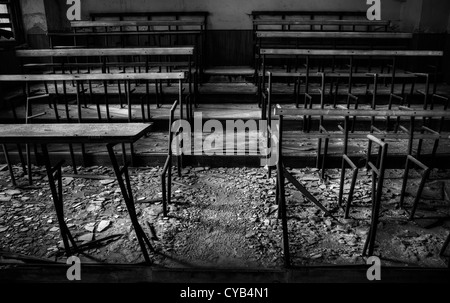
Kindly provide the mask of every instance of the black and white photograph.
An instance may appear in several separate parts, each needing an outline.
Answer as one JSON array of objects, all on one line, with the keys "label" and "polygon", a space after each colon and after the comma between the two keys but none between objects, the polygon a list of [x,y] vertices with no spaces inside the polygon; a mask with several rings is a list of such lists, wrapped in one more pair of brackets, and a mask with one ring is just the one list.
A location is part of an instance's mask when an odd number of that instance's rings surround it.
[{"label": "black and white photograph", "polygon": [[[441,0],[0,0],[0,285],[25,284],[149,284],[153,292],[164,294],[164,302],[280,302],[282,293],[298,294],[313,284],[376,285],[397,283],[450,284],[450,275],[450,1]],[[314,291],[327,294],[326,285]]]}]

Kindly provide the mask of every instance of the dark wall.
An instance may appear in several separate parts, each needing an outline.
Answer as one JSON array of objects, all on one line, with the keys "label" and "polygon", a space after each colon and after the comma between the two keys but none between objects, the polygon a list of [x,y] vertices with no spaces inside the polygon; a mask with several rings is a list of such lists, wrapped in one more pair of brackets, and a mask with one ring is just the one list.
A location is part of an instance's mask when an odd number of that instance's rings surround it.
[{"label": "dark wall", "polygon": [[212,66],[243,66],[252,64],[253,56],[253,36],[252,31],[244,30],[215,30],[208,32],[206,41],[207,45],[207,65]]}]

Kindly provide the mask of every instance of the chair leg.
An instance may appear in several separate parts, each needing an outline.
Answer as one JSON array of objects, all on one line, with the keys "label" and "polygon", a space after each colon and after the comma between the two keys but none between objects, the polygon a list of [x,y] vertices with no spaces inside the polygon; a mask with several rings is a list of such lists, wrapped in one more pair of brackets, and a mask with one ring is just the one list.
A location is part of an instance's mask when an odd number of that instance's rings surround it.
[{"label": "chair leg", "polygon": [[414,217],[416,211],[426,182],[430,174],[430,169],[426,169],[422,177],[421,182],[418,189],[411,213],[409,219],[413,221]]},{"label": "chair leg", "polygon": [[358,174],[358,169],[356,168],[353,169],[351,185],[345,211],[345,219],[349,219],[349,215],[351,204],[353,201],[353,196],[356,183]]},{"label": "chair leg", "polygon": [[[440,252],[440,256],[444,256],[445,252],[447,249],[450,243],[450,234],[449,234],[442,247]],[[449,263],[450,265],[450,262]]]},{"label": "chair leg", "polygon": [[29,184],[32,185],[33,182],[32,177],[31,159],[31,155],[30,146],[28,143],[26,146],[26,155],[27,171]]},{"label": "chair leg", "polygon": [[17,186],[11,162],[8,151],[6,145],[2,145],[4,154],[5,155],[5,159],[7,163],[8,169],[11,177],[11,181],[13,185],[13,186]]}]

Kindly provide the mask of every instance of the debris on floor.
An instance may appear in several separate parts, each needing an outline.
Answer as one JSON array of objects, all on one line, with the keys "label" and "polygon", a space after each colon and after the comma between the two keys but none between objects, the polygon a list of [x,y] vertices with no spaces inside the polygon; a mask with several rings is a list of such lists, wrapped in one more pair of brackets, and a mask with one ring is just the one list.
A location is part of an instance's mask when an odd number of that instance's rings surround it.
[{"label": "debris on floor", "polygon": [[[150,254],[155,265],[166,267],[222,267],[245,268],[279,268],[283,266],[282,226],[276,202],[276,175],[268,179],[266,170],[259,168],[227,168],[185,167],[181,178],[173,176],[172,202],[168,207],[168,217],[163,217],[160,181],[161,168],[129,168],[139,222],[150,239],[155,250]],[[306,168],[288,170],[343,224],[337,224],[306,199],[290,184],[286,186],[286,195],[289,237],[293,265],[338,265],[365,264],[365,260],[361,255],[370,224],[371,198],[371,172],[361,171],[356,187],[349,219],[344,219],[344,211],[338,204],[340,170],[328,169],[326,182],[321,180],[317,169]],[[386,266],[446,267],[445,263],[438,254],[450,230],[449,171],[436,171],[426,186],[414,221],[408,221],[408,211],[398,207],[402,180],[402,170],[389,170],[386,174],[376,251]],[[113,263],[139,263],[144,261],[118,185],[110,168],[98,166],[80,169],[80,173],[104,177],[94,178],[63,177],[65,215],[68,226],[80,246],[94,240],[107,239],[84,252],[83,261]],[[65,259],[58,223],[46,179],[45,168],[33,167],[34,186],[12,188],[7,171],[0,171],[0,244],[2,251],[20,255],[58,261]],[[412,170],[405,203],[410,207],[420,178]],[[343,194],[349,194],[350,178],[346,179]],[[20,167],[14,167],[17,177],[22,173]],[[73,171],[68,166],[63,172],[68,175]],[[17,181],[26,182],[26,175]]]}]

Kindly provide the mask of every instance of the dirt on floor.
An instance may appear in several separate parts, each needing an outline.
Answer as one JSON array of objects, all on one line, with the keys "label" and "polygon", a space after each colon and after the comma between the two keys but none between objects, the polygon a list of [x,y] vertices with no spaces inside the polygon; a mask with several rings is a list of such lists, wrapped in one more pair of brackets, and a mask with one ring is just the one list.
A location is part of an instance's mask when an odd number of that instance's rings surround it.
[{"label": "dirt on floor", "polygon": [[[276,175],[268,179],[266,170],[253,168],[219,168],[189,167],[182,170],[182,177],[174,177],[172,202],[169,206],[168,216],[164,218],[161,200],[161,168],[130,168],[131,180],[139,222],[150,239],[154,249],[150,256],[155,266],[177,268],[186,267],[261,268],[283,268],[282,228],[275,199]],[[286,194],[290,250],[293,265],[344,265],[365,264],[362,252],[369,228],[371,213],[371,173],[361,168],[359,174],[349,219],[344,219],[344,211],[338,204],[340,170],[328,169],[326,182],[320,179],[318,170],[306,168],[289,170],[333,215],[337,221],[326,215],[291,185],[287,185]],[[375,255],[380,256],[384,266],[446,267],[446,260],[438,255],[450,230],[450,187],[448,171],[435,170],[425,188],[415,220],[408,220],[408,211],[399,208],[402,174],[401,170],[387,170],[383,191],[381,219],[378,229]],[[64,168],[63,188],[65,217],[69,228],[79,244],[118,235],[80,254],[83,262],[118,263],[140,263],[144,260],[117,182],[110,167],[98,167],[80,168],[80,173],[91,177],[83,179],[73,175],[70,167]],[[12,188],[8,171],[0,171],[0,261],[29,256],[65,262],[66,258],[44,167],[33,167],[34,185],[27,186],[25,175],[18,180],[22,186]],[[409,209],[420,181],[420,172],[412,169],[405,202]],[[345,181],[344,192],[346,197],[350,188],[350,174]],[[18,177],[23,171],[15,166],[15,173]]]}]

